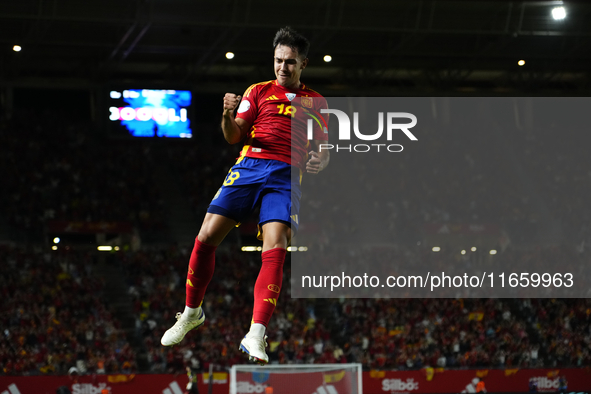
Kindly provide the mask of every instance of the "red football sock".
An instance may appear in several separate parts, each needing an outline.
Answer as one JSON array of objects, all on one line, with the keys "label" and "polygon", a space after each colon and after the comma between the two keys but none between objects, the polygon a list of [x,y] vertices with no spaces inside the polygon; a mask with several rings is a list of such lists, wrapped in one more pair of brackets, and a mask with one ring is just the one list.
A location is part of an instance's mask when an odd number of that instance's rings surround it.
[{"label": "red football sock", "polygon": [[215,265],[215,250],[218,247],[202,243],[197,238],[190,258],[186,284],[186,306],[192,308],[196,308],[200,306],[204,296],[207,287],[213,276]]},{"label": "red football sock", "polygon": [[254,291],[254,299],[253,322],[262,324],[267,326],[275,308],[282,284],[283,270],[283,266],[287,251],[282,248],[275,248],[262,253],[262,266],[255,284]]}]

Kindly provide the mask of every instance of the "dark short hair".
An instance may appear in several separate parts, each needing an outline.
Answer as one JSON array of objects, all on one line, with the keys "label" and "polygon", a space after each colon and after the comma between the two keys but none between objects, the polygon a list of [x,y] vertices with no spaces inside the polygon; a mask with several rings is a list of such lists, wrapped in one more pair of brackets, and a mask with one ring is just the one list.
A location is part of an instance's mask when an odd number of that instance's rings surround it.
[{"label": "dark short hair", "polygon": [[305,59],[307,57],[310,45],[309,41],[302,35],[290,27],[286,26],[278,30],[273,41],[274,50],[279,45],[289,46],[292,50],[296,50],[298,52],[298,56],[300,56]]}]

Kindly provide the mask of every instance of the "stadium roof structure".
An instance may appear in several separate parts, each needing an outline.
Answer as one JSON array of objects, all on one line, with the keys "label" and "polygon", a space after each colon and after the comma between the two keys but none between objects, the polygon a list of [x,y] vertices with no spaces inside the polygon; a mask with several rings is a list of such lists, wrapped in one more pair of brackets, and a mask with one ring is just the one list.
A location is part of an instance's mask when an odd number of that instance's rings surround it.
[{"label": "stadium roof structure", "polygon": [[[20,0],[0,2],[0,83],[22,85],[48,84],[77,85],[127,81],[185,84],[213,90],[273,78],[271,67],[272,38],[279,27],[289,25],[304,33],[311,40],[310,65],[305,74],[305,82],[337,94],[354,89],[358,92],[458,91],[462,92],[565,91],[571,94],[584,94],[590,90],[591,50],[591,1],[550,1],[344,0],[305,0],[293,3],[246,0],[197,1],[193,0]],[[552,19],[551,9],[563,5],[567,13],[565,20]],[[230,50],[236,56],[229,61],[224,55]],[[12,51],[13,45],[22,46],[20,53]],[[328,54],[333,60],[326,64],[322,58]],[[525,66],[518,66],[518,60],[525,60]]]}]

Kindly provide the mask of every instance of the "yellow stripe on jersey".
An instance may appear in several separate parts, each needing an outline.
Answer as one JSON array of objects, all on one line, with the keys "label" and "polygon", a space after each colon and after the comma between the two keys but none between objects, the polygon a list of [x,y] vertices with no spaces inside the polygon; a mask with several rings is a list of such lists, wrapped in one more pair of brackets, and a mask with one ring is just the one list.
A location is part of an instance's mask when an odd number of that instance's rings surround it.
[{"label": "yellow stripe on jersey", "polygon": [[248,151],[251,146],[255,136],[256,127],[253,126],[251,131],[251,135],[245,143],[241,152],[238,159],[235,164],[239,163],[245,158]]},{"label": "yellow stripe on jersey", "polygon": [[239,164],[246,156],[246,154],[251,145],[249,144],[245,144],[240,154],[240,155],[235,164]]},{"label": "yellow stripe on jersey", "polygon": [[275,82],[273,81],[264,81],[266,82],[257,83],[250,86],[245,92],[243,97],[249,97],[249,96],[251,92],[254,88],[255,87],[259,85],[264,85]]}]

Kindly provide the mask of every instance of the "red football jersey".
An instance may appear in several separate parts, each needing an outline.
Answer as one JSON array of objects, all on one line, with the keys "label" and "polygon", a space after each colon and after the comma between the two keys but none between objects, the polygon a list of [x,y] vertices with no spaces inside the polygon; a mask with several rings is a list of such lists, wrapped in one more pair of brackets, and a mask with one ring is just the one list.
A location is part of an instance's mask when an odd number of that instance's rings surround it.
[{"label": "red football jersey", "polygon": [[276,80],[255,84],[249,87],[244,94],[237,112],[237,117],[246,120],[251,126],[245,143],[239,158],[248,157],[279,160],[304,169],[309,146],[308,134],[308,120],[312,119],[313,129],[313,140],[328,141],[328,114],[320,114],[320,110],[327,108],[326,100],[318,93],[301,84],[299,89],[288,89],[278,84]]}]

